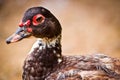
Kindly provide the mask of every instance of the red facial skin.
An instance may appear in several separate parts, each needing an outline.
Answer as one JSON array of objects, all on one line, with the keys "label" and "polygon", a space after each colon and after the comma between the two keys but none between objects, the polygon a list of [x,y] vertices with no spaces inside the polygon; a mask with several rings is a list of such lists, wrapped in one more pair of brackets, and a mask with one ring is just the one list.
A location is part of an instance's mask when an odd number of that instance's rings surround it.
[{"label": "red facial skin", "polygon": [[30,20],[27,20],[25,23],[21,22],[19,23],[19,27],[21,27],[26,26],[27,28],[27,32],[31,33],[32,32],[32,28],[29,27],[31,23]]},{"label": "red facial skin", "polygon": [[29,27],[31,23],[30,20],[27,20],[25,23],[21,22],[19,23],[19,27],[23,27],[24,26]]},{"label": "red facial skin", "polygon": [[[36,26],[42,23],[43,21],[44,23],[45,17],[43,15],[39,14],[35,15],[33,18],[33,23],[32,21],[33,25],[35,25]],[[40,20],[38,22],[37,19],[38,19],[40,18]]]},{"label": "red facial skin", "polygon": [[24,25],[21,21],[19,24],[19,27],[23,27]]},{"label": "red facial skin", "polygon": [[27,28],[27,32],[31,33],[32,32],[32,28]]},{"label": "red facial skin", "polygon": [[[42,23],[43,21],[44,23],[45,17],[43,15],[39,14],[38,14],[34,16],[32,20],[32,24],[35,26],[36,26]],[[26,26],[27,30],[27,32],[31,33],[32,32],[32,28],[29,27],[31,23],[30,19],[29,21],[28,19],[25,23],[21,22],[19,23],[19,27],[22,27]],[[39,20],[38,21],[38,19],[39,19]]]}]

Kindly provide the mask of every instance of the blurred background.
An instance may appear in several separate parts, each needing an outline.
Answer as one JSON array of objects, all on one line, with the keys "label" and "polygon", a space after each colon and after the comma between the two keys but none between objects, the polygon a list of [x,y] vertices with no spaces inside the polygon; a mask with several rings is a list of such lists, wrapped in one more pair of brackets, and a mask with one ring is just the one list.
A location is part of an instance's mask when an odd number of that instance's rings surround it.
[{"label": "blurred background", "polygon": [[101,53],[114,57],[120,58],[120,0],[0,0],[0,51],[0,80],[21,80],[23,62],[27,54],[31,48],[36,39],[35,38],[31,38],[25,39],[19,42],[8,45],[5,42],[6,38],[12,34],[17,29],[18,25],[22,18],[23,14],[25,11],[27,9],[34,6],[42,6],[48,9],[57,17],[61,24],[63,29],[62,32],[62,54],[67,55],[85,55],[97,53]]}]

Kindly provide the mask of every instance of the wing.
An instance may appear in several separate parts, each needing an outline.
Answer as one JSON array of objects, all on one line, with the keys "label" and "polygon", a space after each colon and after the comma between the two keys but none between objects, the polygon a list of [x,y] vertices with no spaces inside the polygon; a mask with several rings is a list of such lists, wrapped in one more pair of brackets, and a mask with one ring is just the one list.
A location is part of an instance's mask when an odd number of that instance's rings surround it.
[{"label": "wing", "polygon": [[98,55],[86,56],[81,56],[64,57],[67,59],[64,59],[63,63],[61,63],[59,70],[57,67],[57,70],[50,75],[44,80],[120,80],[120,60],[118,59],[112,58],[104,55],[100,55],[96,54]]}]

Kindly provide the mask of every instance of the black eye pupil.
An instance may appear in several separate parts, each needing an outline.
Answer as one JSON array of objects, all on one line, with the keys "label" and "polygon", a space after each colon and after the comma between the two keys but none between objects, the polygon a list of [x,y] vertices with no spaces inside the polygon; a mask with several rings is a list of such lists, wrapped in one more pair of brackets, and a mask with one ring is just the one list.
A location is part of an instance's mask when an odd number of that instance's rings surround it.
[{"label": "black eye pupil", "polygon": [[36,19],[36,21],[41,22],[42,18],[43,17],[40,17]]}]

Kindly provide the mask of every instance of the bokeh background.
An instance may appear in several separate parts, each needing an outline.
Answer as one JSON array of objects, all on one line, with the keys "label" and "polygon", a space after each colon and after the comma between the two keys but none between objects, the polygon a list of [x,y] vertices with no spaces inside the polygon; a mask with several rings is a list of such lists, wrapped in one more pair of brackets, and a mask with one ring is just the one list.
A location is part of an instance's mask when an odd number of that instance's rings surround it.
[{"label": "bokeh background", "polygon": [[103,53],[112,57],[115,57],[120,58],[120,0],[0,0],[0,80],[21,80],[22,68],[23,62],[32,45],[35,41],[36,40],[33,36],[33,38],[25,39],[19,42],[8,45],[5,42],[6,38],[12,34],[16,30],[25,10],[33,6],[42,6],[47,8],[48,9],[57,17],[61,24],[63,29],[62,34],[63,35],[62,42],[62,53],[65,55],[85,55],[97,53]]}]

